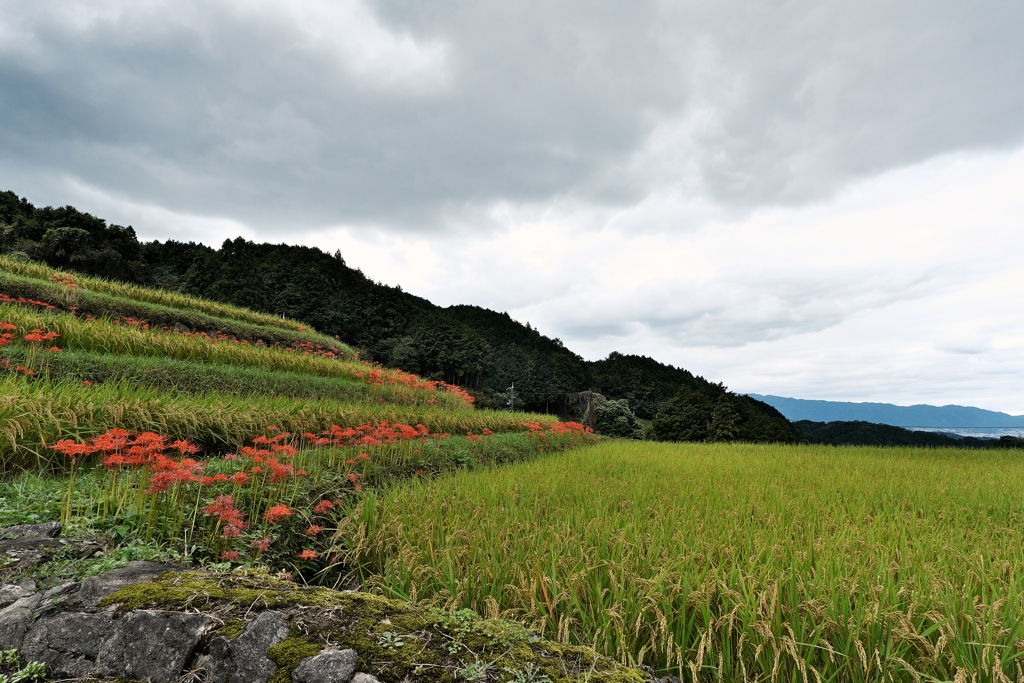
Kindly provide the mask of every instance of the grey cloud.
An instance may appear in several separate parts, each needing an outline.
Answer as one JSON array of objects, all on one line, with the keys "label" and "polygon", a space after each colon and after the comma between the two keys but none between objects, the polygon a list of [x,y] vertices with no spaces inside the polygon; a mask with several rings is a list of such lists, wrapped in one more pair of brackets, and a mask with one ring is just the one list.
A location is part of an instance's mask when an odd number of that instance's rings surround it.
[{"label": "grey cloud", "polygon": [[[706,193],[732,206],[815,200],[852,178],[957,149],[1018,144],[1022,133],[1024,42],[1019,40],[1024,7],[1014,2],[988,2],[983,9],[948,0],[895,3],[622,2],[372,2],[368,11],[404,56],[428,61],[394,76],[372,46],[361,67],[348,62],[367,28],[316,27],[313,36],[281,19],[271,2],[37,2],[27,11],[21,3],[0,0],[0,31],[20,38],[0,47],[0,181],[33,200],[18,178],[68,175],[127,201],[242,221],[270,236],[275,228],[346,224],[440,230],[494,202],[541,202],[569,195],[594,204],[628,205],[677,178],[679,165],[693,169]],[[700,126],[682,131],[679,149],[657,150],[671,161],[659,175],[645,168],[644,151],[657,127],[692,120],[695,111],[705,112]],[[307,2],[295,7],[328,8],[332,3]],[[67,20],[73,8],[86,19]]]},{"label": "grey cloud", "polygon": [[[814,199],[855,177],[909,164],[955,150],[1005,147],[1020,144],[1024,131],[1024,91],[1012,85],[1024,79],[1024,44],[1018,39],[1024,26],[1024,6],[1011,2],[988,3],[983,7],[950,1],[918,1],[894,3],[734,3],[733,12],[703,11],[698,22],[706,32],[724,78],[733,81],[720,94],[708,89],[719,124],[700,141],[703,171],[709,190],[725,202],[744,204],[776,203]],[[679,14],[688,16],[689,4]]]}]

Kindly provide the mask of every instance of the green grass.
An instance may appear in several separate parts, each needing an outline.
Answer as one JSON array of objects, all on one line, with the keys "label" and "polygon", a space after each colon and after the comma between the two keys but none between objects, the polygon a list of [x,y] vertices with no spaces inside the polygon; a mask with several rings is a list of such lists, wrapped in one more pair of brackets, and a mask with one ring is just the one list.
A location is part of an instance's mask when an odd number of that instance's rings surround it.
[{"label": "green grass", "polygon": [[48,281],[55,276],[65,278],[69,277],[83,289],[128,300],[154,304],[183,311],[190,311],[241,322],[295,331],[308,331],[313,332],[312,328],[300,322],[282,319],[278,317],[185,295],[173,293],[61,271],[41,264],[19,261],[0,255],[0,271],[27,278]]},{"label": "green grass", "polygon": [[364,579],[387,595],[473,609],[490,615],[522,618],[558,641],[589,644],[624,661],[642,662],[690,680],[741,681],[1021,680],[1024,645],[1024,553],[1021,542],[1024,459],[1021,452],[763,446],[608,443],[494,471],[460,474],[367,497],[339,534],[360,539],[350,556]]}]

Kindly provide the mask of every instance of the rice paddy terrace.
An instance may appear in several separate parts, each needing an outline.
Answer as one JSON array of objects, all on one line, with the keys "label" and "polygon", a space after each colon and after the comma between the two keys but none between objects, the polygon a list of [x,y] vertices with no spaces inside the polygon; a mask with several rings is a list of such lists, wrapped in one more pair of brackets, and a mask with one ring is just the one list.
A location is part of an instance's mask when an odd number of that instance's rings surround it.
[{"label": "rice paddy terrace", "polygon": [[133,543],[187,560],[235,565],[263,563],[338,582],[343,546],[331,532],[363,489],[410,477],[431,478],[449,470],[523,459],[588,438],[580,427],[568,428],[550,417],[474,410],[471,397],[457,387],[362,363],[350,348],[302,324],[194,298],[83,277],[32,264],[0,259],[0,470],[7,480],[0,495],[0,522],[7,524],[57,518],[84,531],[103,531],[112,550]]}]

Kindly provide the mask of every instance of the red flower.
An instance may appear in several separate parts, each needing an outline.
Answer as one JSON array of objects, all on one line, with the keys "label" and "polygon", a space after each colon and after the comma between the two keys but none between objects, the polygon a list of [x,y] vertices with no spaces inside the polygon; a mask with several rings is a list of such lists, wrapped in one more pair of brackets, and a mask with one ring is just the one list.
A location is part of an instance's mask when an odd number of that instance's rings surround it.
[{"label": "red flower", "polygon": [[293,511],[283,504],[278,504],[271,507],[265,514],[265,520],[271,523],[275,523],[288,516],[292,515]]},{"label": "red flower", "polygon": [[315,536],[322,532],[324,529],[323,527],[316,525],[311,525],[306,531],[307,534]]},{"label": "red flower", "polygon": [[318,555],[316,552],[310,549],[307,549],[302,551],[297,555],[299,559],[304,560],[311,560],[315,559]]},{"label": "red flower", "polygon": [[236,550],[226,550],[221,555],[221,560],[226,561],[231,561],[238,560],[240,553]]},{"label": "red flower", "polygon": [[318,513],[323,514],[327,512],[334,507],[335,503],[330,500],[324,500],[319,503],[313,508],[314,512]]},{"label": "red flower", "polygon": [[269,549],[271,542],[271,538],[265,538],[252,541],[251,544],[252,547],[260,551],[266,551]]}]

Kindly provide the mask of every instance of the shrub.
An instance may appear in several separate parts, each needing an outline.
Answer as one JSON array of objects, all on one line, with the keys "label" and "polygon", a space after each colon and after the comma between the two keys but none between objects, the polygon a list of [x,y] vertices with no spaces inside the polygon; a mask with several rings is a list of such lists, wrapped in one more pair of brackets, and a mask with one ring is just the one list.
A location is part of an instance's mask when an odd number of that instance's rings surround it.
[{"label": "shrub", "polygon": [[607,436],[640,440],[644,439],[644,432],[643,428],[629,407],[628,400],[624,399],[614,400],[601,397],[596,402],[595,409],[595,432]]}]

